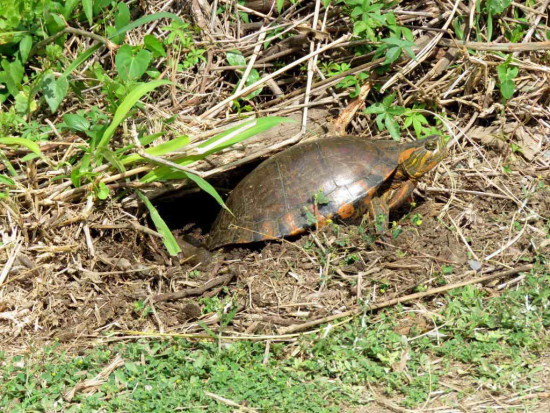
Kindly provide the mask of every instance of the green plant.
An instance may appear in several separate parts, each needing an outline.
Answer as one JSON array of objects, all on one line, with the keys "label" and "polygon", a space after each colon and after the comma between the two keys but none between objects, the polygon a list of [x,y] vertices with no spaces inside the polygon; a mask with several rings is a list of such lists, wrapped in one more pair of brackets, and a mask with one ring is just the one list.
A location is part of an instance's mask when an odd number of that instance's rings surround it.
[{"label": "green plant", "polygon": [[418,213],[412,215],[410,219],[414,226],[421,226],[423,222],[422,215]]},{"label": "green plant", "polygon": [[[200,61],[204,61],[204,57],[205,49],[195,47],[189,23],[179,20],[175,20],[168,26],[164,27],[169,33],[164,44],[175,51],[177,56],[181,54],[182,58],[176,62],[172,60],[172,65],[175,64],[178,71],[184,71],[192,67],[197,65]],[[158,53],[162,54],[161,48],[157,46],[156,48]]]},{"label": "green plant", "polygon": [[152,313],[152,311],[151,307],[147,305],[142,301],[137,301],[133,303],[133,310],[136,315],[140,318],[144,318],[148,316],[148,315]]},{"label": "green plant", "polygon": [[[87,349],[77,356],[70,355],[56,346],[14,357],[0,354],[0,405],[9,411],[58,410],[70,411],[101,410],[166,411],[183,406],[191,410],[198,405],[201,411],[232,411],[235,407],[222,404],[206,394],[214,394],[255,409],[286,411],[342,411],[342,406],[370,408],[363,389],[374,383],[404,408],[421,408],[434,392],[447,391],[439,382],[447,382],[459,372],[464,383],[461,387],[466,394],[478,390],[480,384],[493,393],[526,392],[530,395],[544,384],[534,354],[547,348],[550,319],[547,307],[550,292],[547,287],[550,275],[539,262],[519,285],[494,297],[474,285],[454,290],[438,299],[441,306],[429,311],[438,334],[417,335],[413,328],[407,337],[396,332],[398,326],[411,312],[399,306],[371,314],[367,310],[363,316],[347,324],[314,334],[304,335],[290,344],[272,342],[267,352],[265,343],[260,341],[229,340],[207,325],[213,340],[153,339],[111,344]],[[124,365],[116,369],[91,393],[76,392],[71,402],[60,396],[81,381],[95,377],[118,353],[124,360]],[[200,300],[206,312],[223,312],[226,302],[217,298],[205,298]],[[393,288],[387,281],[377,281],[379,292]],[[145,307],[139,303],[135,306],[139,314]],[[228,312],[226,322],[232,318]]]},{"label": "green plant", "polygon": [[497,73],[499,82],[499,86],[502,97],[506,100],[510,99],[513,95],[515,90],[515,85],[514,80],[517,76],[519,72],[519,68],[516,66],[511,66],[510,63],[511,58],[508,58],[505,62],[497,66]]},{"label": "green plant", "polygon": [[[246,60],[240,51],[236,50],[226,52],[226,57],[227,61],[230,65],[239,66],[246,66],[247,64]],[[257,69],[252,68],[249,73],[244,84],[245,85],[241,85],[242,79],[238,82],[237,88],[247,87],[255,83],[260,79],[260,75]],[[242,98],[246,100],[250,100],[257,96],[264,90],[260,87]],[[243,74],[244,69],[240,69],[236,71]]]},{"label": "green plant", "polygon": [[354,26],[353,31],[355,35],[361,35],[370,40],[374,41],[378,39],[375,29],[384,26],[387,22],[386,15],[382,13],[382,9],[385,8],[385,1],[369,0],[344,0],[340,3],[344,3],[352,9],[350,15],[354,20]]},{"label": "green plant", "polygon": [[357,97],[359,95],[361,86],[363,85],[365,81],[369,76],[367,73],[361,72],[355,75],[349,75],[343,78],[336,86],[343,89],[348,88],[352,88],[352,90],[349,94],[350,97],[353,98]]},{"label": "green plant", "polygon": [[379,44],[376,48],[376,52],[373,57],[374,60],[381,56],[385,56],[384,65],[393,64],[400,56],[404,52],[414,59],[414,52],[411,50],[414,45],[412,31],[398,23],[394,13],[390,11],[386,11],[393,3],[383,0],[341,0],[337,2],[345,5],[354,24],[353,29],[354,34],[360,37],[370,41],[374,44]]},{"label": "green plant", "polygon": [[481,12],[481,6],[483,3],[483,10],[486,14],[487,18],[487,37],[489,41],[492,40],[493,34],[493,20],[496,15],[499,15],[505,11],[509,7],[513,0],[485,0],[484,2],[480,1],[476,3],[476,8],[478,13]]},{"label": "green plant", "polygon": [[374,103],[364,110],[364,114],[376,114],[375,120],[379,130],[383,130],[387,129],[391,137],[395,140],[400,140],[400,127],[396,119],[396,117],[403,115],[407,109],[401,106],[395,106],[393,105],[396,95],[392,94],[387,96],[380,102]]}]

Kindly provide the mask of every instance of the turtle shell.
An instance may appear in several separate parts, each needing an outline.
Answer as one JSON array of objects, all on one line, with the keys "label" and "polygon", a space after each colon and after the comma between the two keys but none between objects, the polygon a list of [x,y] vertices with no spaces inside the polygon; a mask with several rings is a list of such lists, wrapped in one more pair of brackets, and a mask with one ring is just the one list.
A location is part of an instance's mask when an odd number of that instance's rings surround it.
[{"label": "turtle shell", "polygon": [[308,229],[329,219],[340,219],[345,220],[362,217],[372,198],[397,168],[400,154],[406,149],[419,146],[418,141],[403,145],[393,141],[368,141],[360,137],[346,136],[342,137],[331,137],[303,142],[273,156],[262,163],[243,179],[231,193],[226,202],[233,215],[224,209],[219,213],[211,229],[208,248],[216,248],[230,244],[248,243],[300,234]]}]

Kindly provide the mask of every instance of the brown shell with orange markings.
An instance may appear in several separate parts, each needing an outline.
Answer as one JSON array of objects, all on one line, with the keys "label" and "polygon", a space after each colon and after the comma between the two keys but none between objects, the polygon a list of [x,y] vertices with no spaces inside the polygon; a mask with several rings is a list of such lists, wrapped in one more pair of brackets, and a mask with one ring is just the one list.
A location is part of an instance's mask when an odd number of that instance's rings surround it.
[{"label": "brown shell with orange markings", "polygon": [[238,184],[225,203],[234,215],[222,209],[213,225],[208,242],[208,248],[217,248],[225,245],[249,243],[299,234],[329,219],[348,220],[361,217],[367,209],[372,198],[380,192],[398,167],[400,154],[408,149],[423,146],[421,141],[403,144],[392,141],[369,141],[363,138],[349,136],[324,138],[298,144],[264,161]]}]

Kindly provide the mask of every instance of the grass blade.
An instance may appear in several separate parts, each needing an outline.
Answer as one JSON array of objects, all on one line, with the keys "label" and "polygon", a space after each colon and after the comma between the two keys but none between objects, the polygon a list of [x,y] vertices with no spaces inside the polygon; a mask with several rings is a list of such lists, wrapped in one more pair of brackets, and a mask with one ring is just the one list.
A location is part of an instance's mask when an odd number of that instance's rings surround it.
[{"label": "grass blade", "polygon": [[[198,146],[196,154],[180,158],[172,161],[182,166],[186,166],[204,158],[211,154],[243,141],[257,134],[267,130],[282,123],[291,122],[295,122],[294,120],[282,117],[265,117],[241,124],[227,130],[211,138]],[[141,180],[148,183],[162,180],[183,179],[187,177],[185,173],[166,166],[161,166],[156,168],[144,176]]]},{"label": "grass blade", "polygon": [[66,78],[77,68],[83,63],[89,59],[103,44],[96,44],[79,55],[65,70],[61,76]]},{"label": "grass blade", "polygon": [[157,210],[147,197],[140,191],[136,191],[137,194],[142,201],[148,209],[152,220],[157,230],[162,236],[163,242],[168,252],[172,256],[177,255],[181,250],[175,238],[171,232],[167,225],[160,215]]},{"label": "grass blade", "polygon": [[202,190],[206,192],[214,198],[218,203],[221,206],[229,212],[232,213],[225,204],[223,200],[219,194],[213,186],[200,176],[190,173],[184,172],[187,178],[191,180],[197,184]]},{"label": "grass blade", "polygon": [[161,13],[156,13],[144,16],[122,27],[108,37],[110,39],[114,38],[129,31],[142,25],[146,24],[155,20],[166,18],[166,19],[170,19],[182,22],[182,19],[175,14],[167,12],[159,12]]},{"label": "grass blade", "polygon": [[282,117],[263,117],[241,125],[232,128],[217,135],[198,146],[198,152],[201,154],[209,154],[217,152],[249,138],[255,135],[271,129],[273,127],[283,123],[294,123],[295,121],[291,119]]},{"label": "grass blade", "polygon": [[98,148],[107,146],[116,129],[125,118],[128,113],[139,100],[143,96],[158,87],[164,85],[171,84],[171,82],[166,80],[155,80],[150,82],[137,85],[124,99],[116,111],[112,121],[108,128],[107,128],[98,144]]},{"label": "grass blade", "polygon": [[30,140],[25,138],[13,137],[5,137],[0,139],[0,144],[11,145],[15,145],[22,146],[39,156],[43,156],[39,146],[34,142]]},{"label": "grass blade", "polygon": [[[145,149],[146,153],[153,156],[160,156],[164,155],[180,150],[190,142],[190,138],[184,135],[158,145]],[[139,154],[135,153],[128,156],[121,160],[122,164],[132,163],[144,160]]]}]

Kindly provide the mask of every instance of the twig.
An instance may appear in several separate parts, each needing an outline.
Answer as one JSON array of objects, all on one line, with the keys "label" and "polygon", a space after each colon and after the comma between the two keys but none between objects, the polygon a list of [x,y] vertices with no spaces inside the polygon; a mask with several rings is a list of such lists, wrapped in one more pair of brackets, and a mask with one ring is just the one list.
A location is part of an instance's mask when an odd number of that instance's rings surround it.
[{"label": "twig", "polygon": [[527,43],[530,39],[537,28],[539,23],[541,19],[545,14],[544,13],[545,11],[548,12],[548,6],[549,0],[544,0],[541,5],[540,12],[536,15],[535,20],[531,22],[531,26],[526,34],[523,39],[522,43]]},{"label": "twig", "polygon": [[204,394],[222,403],[232,407],[238,408],[239,410],[251,412],[257,412],[257,410],[255,409],[246,407],[239,404],[231,400],[221,396],[215,394],[210,392],[204,391]]},{"label": "twig", "polygon": [[444,47],[463,48],[481,51],[492,51],[515,52],[535,51],[544,50],[550,50],[550,41],[535,42],[527,43],[497,43],[475,42],[464,42],[452,39],[440,39],[437,45]]},{"label": "twig", "polygon": [[235,272],[231,271],[231,272],[223,276],[216,276],[200,287],[186,289],[181,291],[170,293],[159,294],[153,297],[153,302],[157,302],[164,301],[181,299],[189,296],[200,295],[209,290],[220,285],[224,285],[230,282],[235,276]]},{"label": "twig", "polygon": [[1,272],[0,273],[0,286],[2,285],[9,273],[21,248],[22,244],[22,239],[18,239],[12,252],[7,261],[3,267]]},{"label": "twig", "polygon": [[341,313],[297,325],[280,328],[278,334],[287,334],[305,330],[315,326],[343,318],[345,317],[356,316],[366,311],[373,311],[401,303],[407,302],[441,293],[468,285],[483,283],[491,280],[516,274],[522,272],[528,271],[534,267],[531,263],[517,268],[504,271],[445,286],[431,289],[426,291],[412,294],[381,302],[381,303],[371,305],[365,309],[361,307],[357,308]]},{"label": "twig", "polygon": [[270,79],[272,79],[296,66],[301,64],[314,56],[322,53],[336,45],[349,39],[352,35],[347,35],[313,52],[270,74],[264,77],[253,84],[244,88],[237,94],[233,94],[204,113],[198,118],[205,119],[209,117],[219,109],[236,99],[247,94]]},{"label": "twig", "polygon": [[[235,95],[239,94],[242,89],[243,89],[255,63],[263,44],[265,38],[267,33],[265,25],[261,27],[258,38],[258,42],[255,47],[252,55],[250,56],[248,64],[243,74],[241,79],[236,88]],[[231,101],[230,107],[232,103]]]},{"label": "twig", "polygon": [[[427,58],[429,54],[437,45],[439,41],[442,37],[443,33],[439,31],[432,40],[430,40],[426,46],[416,55],[414,59],[410,60],[405,67],[393,76],[381,87],[380,92],[382,93],[395,83],[398,79],[404,76],[409,73],[423,61]],[[450,25],[460,4],[460,0],[456,0],[452,10],[445,24],[442,29],[446,30]]]},{"label": "twig", "polygon": [[87,31],[70,27],[67,27],[62,30],[51,36],[37,43],[31,50],[29,54],[29,58],[35,55],[38,50],[42,49],[46,45],[55,41],[60,37],[68,33],[91,38],[103,44],[111,51],[116,50],[119,46],[114,43],[107,38]]},{"label": "twig", "polygon": [[[304,99],[304,107],[302,113],[302,118],[301,133],[305,133],[307,126],[308,103],[310,98],[311,88],[313,77],[315,62],[317,55],[308,60],[307,73],[306,89]],[[317,29],[320,7],[320,0],[316,0],[314,13],[312,26],[313,30]],[[315,39],[312,39],[310,45],[310,54],[313,53],[321,47],[316,45]]]},{"label": "twig", "polygon": [[460,228],[454,220],[450,214],[447,215],[449,219],[453,225],[456,231],[466,247],[472,256],[476,261],[480,261],[478,256],[475,253],[472,248],[469,244],[461,229]]},{"label": "twig", "polygon": [[124,365],[124,361],[122,357],[117,354],[113,361],[108,365],[97,375],[92,379],[87,380],[80,382],[74,387],[68,391],[63,394],[63,398],[68,402],[70,402],[78,391],[94,392],[100,385],[104,383],[111,373],[116,369]]},{"label": "twig", "polygon": [[[426,192],[435,193],[439,193],[456,194],[454,193],[462,194],[491,197],[493,198],[513,200],[514,199],[506,195],[497,194],[489,192],[476,191],[468,190],[455,189],[443,188],[427,187],[422,189]],[[418,188],[421,189],[423,188]]]}]

